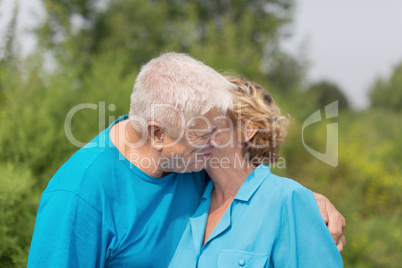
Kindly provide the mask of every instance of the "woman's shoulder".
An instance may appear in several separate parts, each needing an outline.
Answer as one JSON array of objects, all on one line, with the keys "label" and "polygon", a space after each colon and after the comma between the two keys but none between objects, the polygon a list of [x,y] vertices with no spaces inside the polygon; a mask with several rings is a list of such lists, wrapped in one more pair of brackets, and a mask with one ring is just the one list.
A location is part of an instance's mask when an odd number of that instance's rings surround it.
[{"label": "woman's shoulder", "polygon": [[264,188],[270,189],[270,193],[275,193],[276,196],[284,198],[289,198],[295,196],[295,195],[300,196],[306,195],[307,196],[313,196],[312,192],[308,189],[298,182],[292,179],[286,177],[282,177],[277,175],[271,172],[264,182],[262,186]]}]

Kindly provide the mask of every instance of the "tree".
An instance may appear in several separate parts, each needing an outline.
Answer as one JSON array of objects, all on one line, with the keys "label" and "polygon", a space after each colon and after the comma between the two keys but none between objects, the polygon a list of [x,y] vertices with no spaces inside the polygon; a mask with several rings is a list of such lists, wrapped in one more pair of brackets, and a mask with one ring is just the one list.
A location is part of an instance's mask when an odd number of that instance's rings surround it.
[{"label": "tree", "polygon": [[12,16],[8,24],[4,35],[0,43],[0,114],[1,112],[1,107],[6,105],[4,96],[6,88],[10,87],[13,83],[17,83],[21,78],[21,74],[19,68],[19,64],[20,58],[18,54],[19,52],[18,48],[19,48],[18,44],[16,40],[17,20],[18,12],[19,10],[18,3],[15,3]]},{"label": "tree", "polygon": [[323,81],[316,82],[310,85],[308,89],[308,93],[311,98],[315,99],[317,107],[324,107],[329,104],[335,101],[338,101],[338,108],[341,110],[349,108],[349,104],[347,98],[340,88],[334,83],[326,80],[321,80]]},{"label": "tree", "polygon": [[371,107],[398,112],[402,111],[402,61],[394,69],[389,79],[379,77],[377,80],[376,80],[371,88],[370,93]]},{"label": "tree", "polygon": [[33,227],[37,205],[39,201],[39,194],[35,191],[33,194],[32,189],[35,182],[31,177],[29,170],[22,166],[15,166],[9,163],[7,164],[0,163],[0,173],[2,174],[0,178],[0,262],[2,267],[25,267],[27,262],[27,258]]},{"label": "tree", "polygon": [[238,72],[253,78],[258,76],[266,79],[266,74],[261,71],[261,66],[267,58],[274,58],[281,61],[285,57],[275,58],[276,54],[284,53],[277,49],[275,51],[267,49],[268,44],[276,45],[282,37],[281,29],[292,20],[294,0],[249,0],[209,1],[201,0],[194,1],[176,0],[163,1],[159,0],[140,0],[134,1],[124,0],[106,1],[106,6],[100,7],[95,0],[66,0],[62,1],[44,0],[47,17],[39,32],[41,36],[41,46],[50,49],[58,59],[73,65],[82,64],[85,71],[90,67],[92,58],[107,51],[113,51],[120,54],[126,54],[132,66],[137,67],[163,52],[167,50],[186,52],[216,68]]}]

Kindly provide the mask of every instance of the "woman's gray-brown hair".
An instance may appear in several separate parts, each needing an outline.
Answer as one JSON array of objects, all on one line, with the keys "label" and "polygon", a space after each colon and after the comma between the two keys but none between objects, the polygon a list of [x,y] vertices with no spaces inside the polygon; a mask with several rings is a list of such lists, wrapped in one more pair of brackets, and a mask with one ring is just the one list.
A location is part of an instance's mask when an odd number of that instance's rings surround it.
[{"label": "woman's gray-brown hair", "polygon": [[274,163],[278,158],[281,143],[285,140],[290,120],[281,114],[280,110],[271,96],[259,85],[245,79],[231,76],[225,77],[238,87],[233,94],[234,109],[227,112],[228,116],[232,121],[235,128],[241,128],[242,140],[244,140],[244,136],[248,126],[258,127],[258,130],[252,138],[244,144],[242,151],[243,157],[254,165]]}]

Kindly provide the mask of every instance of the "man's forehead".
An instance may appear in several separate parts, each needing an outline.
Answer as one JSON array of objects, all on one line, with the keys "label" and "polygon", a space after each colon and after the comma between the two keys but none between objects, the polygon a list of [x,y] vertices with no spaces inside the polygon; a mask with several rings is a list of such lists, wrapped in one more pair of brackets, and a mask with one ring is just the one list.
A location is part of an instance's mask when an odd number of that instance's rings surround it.
[{"label": "man's forehead", "polygon": [[220,124],[225,117],[225,113],[221,112],[221,113],[208,114],[197,116],[194,117],[189,120],[189,124],[188,127],[190,130],[195,129],[213,130],[220,125]]}]

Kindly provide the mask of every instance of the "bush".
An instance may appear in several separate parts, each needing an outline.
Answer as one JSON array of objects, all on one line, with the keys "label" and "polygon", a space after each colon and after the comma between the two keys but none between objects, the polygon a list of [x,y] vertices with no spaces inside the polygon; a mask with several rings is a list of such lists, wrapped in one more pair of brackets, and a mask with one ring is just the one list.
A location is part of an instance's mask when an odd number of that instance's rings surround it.
[{"label": "bush", "polygon": [[28,169],[22,166],[17,166],[10,164],[0,164],[0,254],[0,262],[2,267],[25,267],[26,265],[30,242],[33,231],[36,211],[39,203],[39,195],[37,191],[32,191],[35,181]]}]

